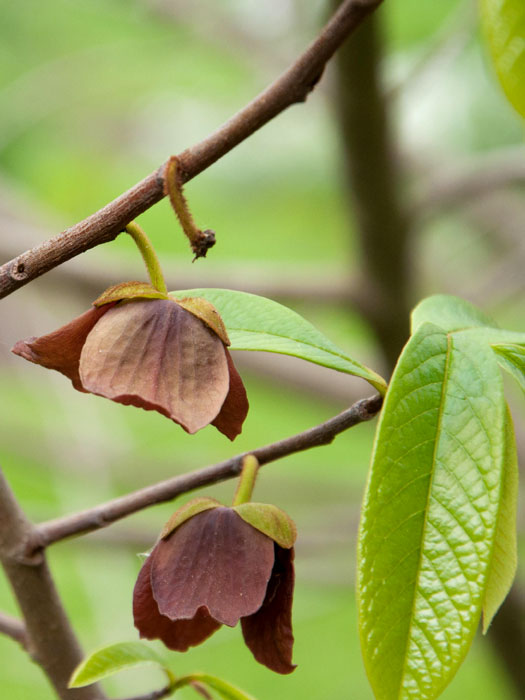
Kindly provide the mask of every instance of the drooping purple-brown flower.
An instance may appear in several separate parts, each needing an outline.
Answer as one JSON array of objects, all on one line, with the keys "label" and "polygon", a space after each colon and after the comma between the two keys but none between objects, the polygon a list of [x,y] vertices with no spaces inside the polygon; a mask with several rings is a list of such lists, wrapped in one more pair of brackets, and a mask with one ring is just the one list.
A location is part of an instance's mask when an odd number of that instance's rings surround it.
[{"label": "drooping purple-brown flower", "polygon": [[134,620],[142,638],[162,640],[168,648],[182,652],[204,641],[222,625],[234,626],[240,621],[245,642],[257,660],[275,672],[286,674],[294,670],[292,659],[293,638],[291,616],[294,583],[293,546],[296,536],[294,524],[287,515],[273,505],[250,503],[226,508],[213,499],[197,498],[178,510],[167,524],[158,542],[146,560],[138,576],[133,595]]},{"label": "drooping purple-brown flower", "polygon": [[180,425],[189,433],[194,433],[210,423],[232,440],[240,433],[248,410],[248,403],[244,386],[227,349],[229,342],[222,320],[212,305],[204,299],[196,298],[176,300],[145,284],[132,282],[110,288],[96,301],[92,309],[50,334],[17,342],[12,351],[30,361],[58,371],[69,377],[77,390],[105,397],[119,403],[157,411]]}]

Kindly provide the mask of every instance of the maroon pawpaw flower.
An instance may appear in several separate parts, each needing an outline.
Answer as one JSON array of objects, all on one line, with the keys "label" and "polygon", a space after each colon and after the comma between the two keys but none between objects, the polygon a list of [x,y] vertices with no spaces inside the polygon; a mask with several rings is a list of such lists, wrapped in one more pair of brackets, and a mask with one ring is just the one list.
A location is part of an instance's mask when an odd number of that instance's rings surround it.
[{"label": "maroon pawpaw flower", "polygon": [[291,616],[294,583],[293,546],[296,536],[294,523],[274,505],[246,503],[228,508],[211,499],[197,498],[177,511],[168,523],[140,572],[134,589],[133,600],[134,623],[143,638],[161,640],[170,650],[183,651],[204,641],[222,625],[234,626],[240,621],[245,642],[257,660],[275,672],[286,674],[293,671],[292,656],[293,639]]},{"label": "maroon pawpaw flower", "polygon": [[189,433],[193,433],[211,423],[232,440],[240,433],[248,410],[248,403],[244,386],[227,349],[229,342],[222,320],[212,305],[204,299],[196,298],[177,300],[159,292],[147,284],[132,282],[110,288],[96,301],[92,309],[50,334],[17,342],[12,351],[30,361],[58,371],[70,378],[75,389],[108,398],[119,403],[157,411],[180,425]]}]

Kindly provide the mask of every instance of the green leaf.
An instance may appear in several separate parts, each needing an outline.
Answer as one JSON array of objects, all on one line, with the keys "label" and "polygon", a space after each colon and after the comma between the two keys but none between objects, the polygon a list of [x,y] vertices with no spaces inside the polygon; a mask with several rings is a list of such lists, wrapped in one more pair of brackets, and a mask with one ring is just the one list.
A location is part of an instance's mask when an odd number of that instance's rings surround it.
[{"label": "green leaf", "polygon": [[517,570],[517,522],[518,474],[518,463],[515,436],[510,412],[507,407],[505,443],[506,444],[502,490],[494,546],[483,604],[483,633],[485,634],[494,616],[510,590]]},{"label": "green leaf", "polygon": [[525,3],[521,0],[480,0],[482,25],[492,59],[495,65],[496,71],[504,91],[509,101],[521,115],[525,117]]},{"label": "green leaf", "polygon": [[206,673],[195,673],[179,678],[174,687],[179,688],[194,682],[200,683],[217,692],[222,699],[227,700],[255,700],[255,698],[220,678]]},{"label": "green leaf", "polygon": [[450,295],[433,295],[420,302],[413,310],[411,316],[412,334],[425,322],[433,323],[446,331],[454,331],[479,327],[492,327],[496,328],[496,324],[486,315],[466,300]]},{"label": "green leaf", "polygon": [[194,289],[173,292],[169,293],[177,299],[188,297],[201,297],[207,299],[216,307],[226,326],[233,350],[263,351],[291,355],[330,368],[365,379],[381,393],[385,394],[386,384],[384,379],[374,372],[351,358],[302,317],[290,309],[266,298],[242,292],[222,289]]},{"label": "green leaf", "polygon": [[205,497],[196,497],[183,505],[173,513],[165,525],[161,533],[160,537],[165,538],[169,535],[184,522],[194,516],[203,511],[221,506],[221,503],[217,500]]},{"label": "green leaf", "polygon": [[361,520],[358,547],[358,592],[361,641],[366,668],[377,700],[429,700],[438,696],[454,675],[469,648],[479,620],[491,558],[499,510],[505,446],[505,406],[502,381],[495,355],[487,342],[481,342],[478,331],[447,333],[434,324],[422,323],[406,345],[394,373],[379,421]]},{"label": "green leaf", "polygon": [[174,679],[163,658],[150,646],[143,642],[121,642],[104,647],[90,654],[74,671],[69,684],[70,689],[89,685],[123,670],[145,663],[156,663],[167,673],[169,678]]},{"label": "green leaf", "polygon": [[292,519],[283,511],[274,505],[250,502],[232,507],[240,517],[252,526],[273,540],[281,547],[287,549],[293,547],[297,536],[296,526]]},{"label": "green leaf", "polygon": [[496,352],[500,366],[508,372],[513,377],[514,377],[525,393],[525,344],[511,343],[492,343],[492,349]]}]

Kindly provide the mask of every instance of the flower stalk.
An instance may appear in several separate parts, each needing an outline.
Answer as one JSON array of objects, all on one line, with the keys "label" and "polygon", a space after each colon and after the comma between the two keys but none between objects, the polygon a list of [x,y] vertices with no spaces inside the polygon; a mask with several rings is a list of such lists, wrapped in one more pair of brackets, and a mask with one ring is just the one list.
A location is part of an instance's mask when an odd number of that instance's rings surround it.
[{"label": "flower stalk", "polygon": [[167,288],[158,257],[148,237],[144,231],[136,222],[132,221],[125,226],[125,231],[131,236],[138,248],[142,256],[152,284],[157,290],[163,294],[167,295]]},{"label": "flower stalk", "polygon": [[168,162],[165,175],[165,192],[169,197],[173,209],[179,221],[195,255],[194,260],[200,257],[205,257],[207,252],[216,242],[214,231],[208,229],[203,231],[197,227],[195,223],[182,189],[182,179],[180,173],[178,160],[176,156],[172,156]]},{"label": "flower stalk", "polygon": [[243,458],[242,469],[237,488],[233,499],[232,506],[237,506],[251,501],[259,467],[259,463],[254,455],[248,455]]}]

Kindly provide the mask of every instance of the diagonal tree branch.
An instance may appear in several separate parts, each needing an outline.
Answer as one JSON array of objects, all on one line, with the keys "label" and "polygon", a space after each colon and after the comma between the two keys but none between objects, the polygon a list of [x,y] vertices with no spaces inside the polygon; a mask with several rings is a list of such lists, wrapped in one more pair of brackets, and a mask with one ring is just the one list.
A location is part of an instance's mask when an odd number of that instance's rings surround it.
[{"label": "diagonal tree branch", "polygon": [[30,646],[25,626],[21,621],[4,613],[0,613],[0,634],[9,637],[21,645],[24,649],[28,650]]},{"label": "diagonal tree branch", "polygon": [[[315,40],[287,70],[251,102],[207,138],[178,155],[183,182],[187,182],[212,164],[292,104],[304,101],[319,79],[327,62],[344,41],[383,0],[345,0]],[[5,297],[32,280],[81,253],[100,244],[113,240],[129,222],[159,201],[164,197],[164,179],[165,163],[139,183],[100,210],[81,222],[6,263],[0,269],[0,298]]]},{"label": "diagonal tree branch", "polygon": [[171,686],[165,686],[164,688],[148,693],[144,695],[136,696],[123,699],[124,700],[160,700],[164,698],[168,697],[173,694],[173,690]]},{"label": "diagonal tree branch", "polygon": [[0,470],[0,560],[16,597],[25,621],[25,635],[33,657],[44,671],[59,697],[68,700],[102,700],[106,697],[98,686],[68,690],[68,682],[72,672],[82,659],[82,651],[71,627],[53,581],[43,551],[30,558],[23,555],[23,549],[34,536],[34,528],[18,505],[8,484]]},{"label": "diagonal tree branch", "polygon": [[[99,505],[84,511],[45,522],[36,527],[32,537],[27,541],[26,556],[33,556],[41,549],[69,537],[84,534],[105,527],[118,520],[153,505],[171,500],[184,493],[237,476],[240,472],[243,457],[249,453],[243,453],[223,462],[186,474],[174,477]],[[250,451],[262,465],[292,454],[314,447],[331,443],[338,434],[359,423],[372,419],[381,408],[382,398],[378,395],[358,401],[345,411],[323,423],[301,433],[269,445]]]}]

